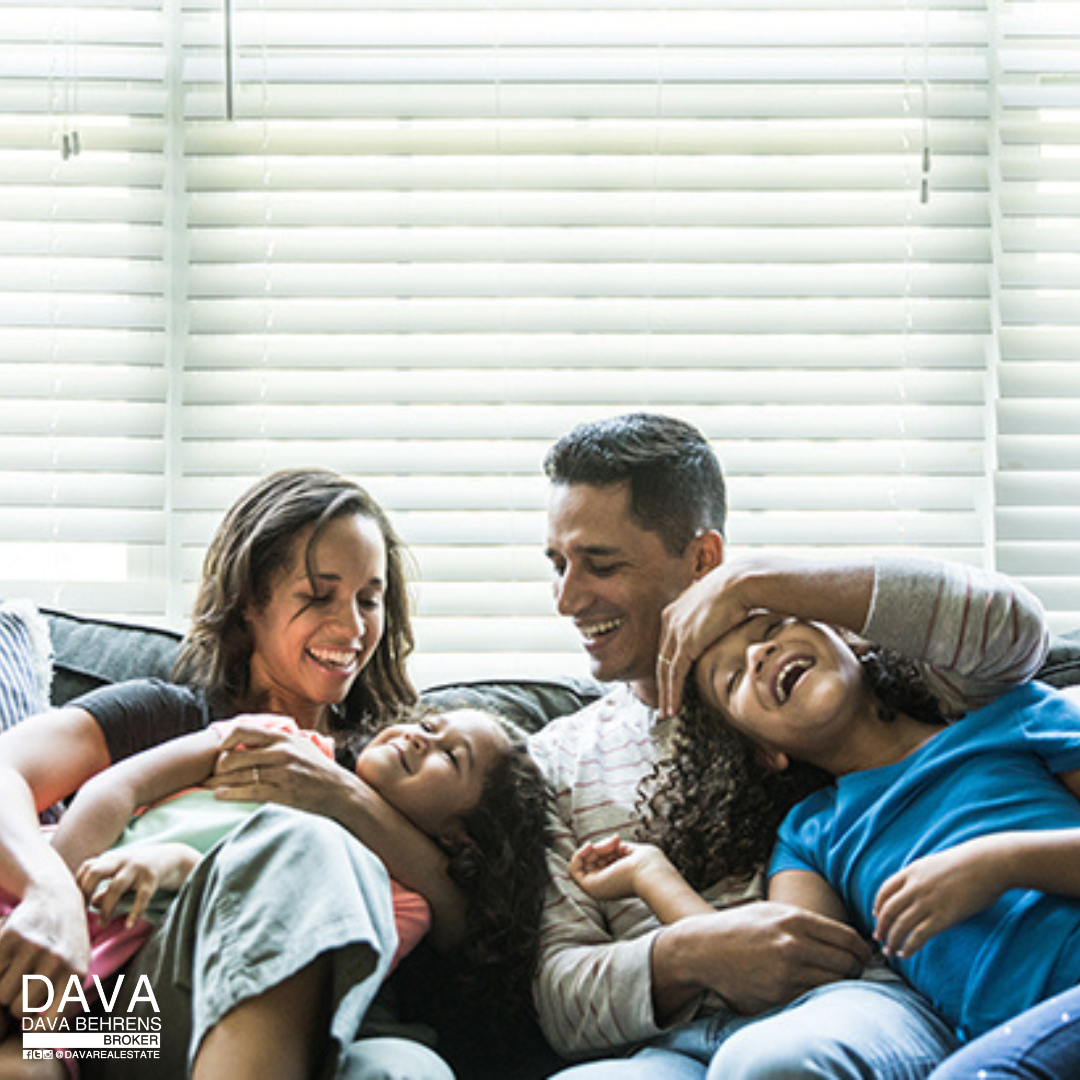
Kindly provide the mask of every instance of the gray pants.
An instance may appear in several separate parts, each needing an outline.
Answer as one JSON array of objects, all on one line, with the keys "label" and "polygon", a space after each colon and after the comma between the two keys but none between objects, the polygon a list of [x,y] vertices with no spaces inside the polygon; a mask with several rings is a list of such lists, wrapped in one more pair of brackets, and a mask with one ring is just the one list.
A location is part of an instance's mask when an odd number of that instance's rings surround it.
[{"label": "gray pants", "polygon": [[380,861],[338,824],[318,816],[276,806],[265,806],[225,838],[203,859],[175,900],[159,930],[127,968],[126,975],[132,985],[145,973],[159,1008],[141,1002],[140,1014],[160,1019],[161,1058],[149,1061],[107,1059],[93,1073],[114,1080],[131,1077],[186,1078],[204,1036],[229,1010],[283,982],[325,954],[331,960],[330,1031],[324,1074],[355,1080],[383,1077],[446,1079],[451,1073],[433,1051],[401,1039],[373,1039],[351,1045],[371,1002],[384,979],[397,942],[387,872]]}]

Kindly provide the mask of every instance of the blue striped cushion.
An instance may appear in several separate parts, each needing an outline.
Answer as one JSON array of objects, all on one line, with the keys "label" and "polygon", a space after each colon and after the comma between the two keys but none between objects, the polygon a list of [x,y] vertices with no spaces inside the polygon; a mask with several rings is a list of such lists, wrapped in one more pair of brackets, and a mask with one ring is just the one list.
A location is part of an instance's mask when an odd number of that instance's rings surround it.
[{"label": "blue striped cushion", "polygon": [[48,705],[46,689],[48,685],[49,646],[46,625],[32,604],[26,601],[13,601],[0,604],[0,731],[5,731],[27,716],[44,710]]}]

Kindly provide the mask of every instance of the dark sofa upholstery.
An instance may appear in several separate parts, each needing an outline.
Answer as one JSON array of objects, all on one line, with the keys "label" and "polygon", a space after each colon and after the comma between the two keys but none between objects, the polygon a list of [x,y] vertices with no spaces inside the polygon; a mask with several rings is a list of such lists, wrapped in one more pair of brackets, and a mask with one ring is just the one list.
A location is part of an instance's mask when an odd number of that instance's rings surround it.
[{"label": "dark sofa upholstery", "polygon": [[[168,679],[181,637],[176,632],[128,623],[83,617],[59,610],[44,608],[55,655],[52,694],[52,703],[57,706],[90,689],[132,678],[153,677]],[[513,682],[498,680],[443,685],[426,689],[423,696],[446,705],[455,703],[496,708],[529,730],[538,730],[550,719],[573,711],[598,697],[600,685],[590,680],[568,679]],[[1080,629],[1055,638],[1039,677],[1050,684],[1059,687],[1080,684]]]},{"label": "dark sofa upholstery", "polygon": [[[500,1040],[506,1052],[496,1054],[490,1031],[462,1021],[449,994],[437,992],[448,984],[448,974],[435,951],[422,946],[398,969],[389,992],[399,1019],[435,1030],[439,1048],[463,1080],[537,1080],[558,1069],[559,1063],[534,1024],[521,1025]],[[45,609],[55,654],[51,702],[57,706],[88,690],[125,679],[153,676],[168,679],[180,639],[177,633],[130,624],[80,617],[62,611]],[[539,730],[548,720],[574,712],[599,696],[603,687],[589,679],[518,681],[497,680],[438,686],[425,690],[423,698],[444,706],[477,706],[500,712],[530,731]],[[1080,684],[1080,634],[1079,630],[1055,639],[1039,678],[1057,687]]]}]

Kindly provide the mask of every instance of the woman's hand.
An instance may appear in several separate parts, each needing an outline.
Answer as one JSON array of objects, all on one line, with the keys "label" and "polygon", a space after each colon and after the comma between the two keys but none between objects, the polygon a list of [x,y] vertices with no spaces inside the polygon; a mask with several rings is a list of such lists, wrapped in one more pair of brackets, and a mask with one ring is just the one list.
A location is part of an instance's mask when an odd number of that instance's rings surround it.
[{"label": "woman's hand", "polygon": [[[90,947],[84,902],[73,880],[69,879],[62,886],[49,889],[29,887],[20,904],[0,924],[0,1006],[7,1008],[17,1017],[23,1014],[23,977],[29,975],[41,976],[50,981],[59,998],[72,973],[83,978],[89,969]],[[29,985],[29,1005],[43,1004],[47,993],[44,983],[33,979]]]},{"label": "woman's hand", "polygon": [[1010,887],[1003,872],[1007,849],[999,842],[1004,834],[976,839],[914,861],[884,882],[873,906],[876,925],[874,934],[887,956],[904,959],[914,954],[934,936],[989,907]]},{"label": "woman's hand", "polygon": [[134,900],[124,922],[130,928],[143,915],[154,895],[161,890],[175,893],[180,889],[202,856],[197,850],[184,843],[163,843],[159,844],[135,844],[108,851],[99,856],[86,860],[77,871],[76,880],[88,903],[95,907],[106,922],[112,919],[118,904],[125,896],[132,895]]},{"label": "woman's hand", "polygon": [[234,800],[271,801],[312,812],[337,821],[370,849],[384,863],[393,879],[421,894],[430,904],[435,918],[430,937],[438,949],[457,944],[465,934],[465,903],[462,894],[446,873],[447,856],[431,839],[364,781],[329,758],[308,740],[283,731],[267,731],[260,720],[236,719],[222,742],[214,774],[207,782],[219,798]]},{"label": "woman's hand", "polygon": [[214,772],[207,782],[219,798],[227,800],[268,801],[308,811],[339,820],[342,806],[355,779],[308,740],[283,731],[269,731],[253,718],[249,724],[239,717],[222,742]]}]

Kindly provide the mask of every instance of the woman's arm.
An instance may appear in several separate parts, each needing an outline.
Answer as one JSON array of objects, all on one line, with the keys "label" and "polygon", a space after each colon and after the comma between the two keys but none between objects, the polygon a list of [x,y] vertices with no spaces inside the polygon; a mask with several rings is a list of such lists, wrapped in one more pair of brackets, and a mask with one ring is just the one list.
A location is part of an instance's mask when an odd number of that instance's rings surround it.
[{"label": "woman's arm", "polygon": [[312,743],[262,728],[254,722],[235,722],[221,744],[221,753],[209,784],[222,799],[271,801],[309,811],[336,820],[374,853],[385,864],[392,878],[426,898],[433,911],[432,941],[439,948],[450,947],[463,939],[465,931],[465,899],[446,873],[447,860],[444,851],[358,777],[329,760]]},{"label": "woman's arm", "polygon": [[[984,836],[914,861],[888,879],[880,889],[875,902],[876,936],[887,955],[905,958],[915,953],[933,936],[992,905],[1007,890],[1017,888],[1076,898],[1080,896],[1080,828],[1039,831],[1007,832]],[[1080,800],[1080,769],[1058,777]]]},{"label": "woman's arm", "polygon": [[82,895],[65,863],[39,828],[37,813],[78,788],[84,781],[111,763],[104,736],[93,716],[81,709],[67,708],[32,717],[0,736],[0,884],[22,902],[0,925],[0,1006],[11,1007],[17,1003],[24,975],[36,974],[64,982],[72,974],[85,975],[89,961],[89,944]]},{"label": "woman's arm", "polygon": [[414,825],[359,777],[339,769],[350,785],[333,817],[359,839],[385,864],[390,875],[402,885],[420,894],[431,905],[433,921],[429,936],[433,944],[441,950],[449,949],[464,939],[466,928],[466,906],[464,897],[447,874],[447,857],[428,835]]}]

